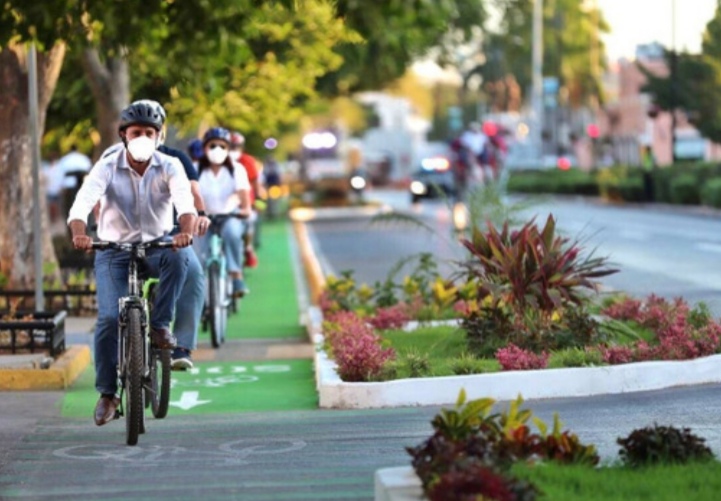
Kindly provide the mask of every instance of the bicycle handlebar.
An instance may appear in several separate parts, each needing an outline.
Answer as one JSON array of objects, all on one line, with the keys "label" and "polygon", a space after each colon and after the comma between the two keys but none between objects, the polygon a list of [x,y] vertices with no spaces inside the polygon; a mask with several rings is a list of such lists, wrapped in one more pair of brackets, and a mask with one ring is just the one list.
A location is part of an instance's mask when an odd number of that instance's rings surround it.
[{"label": "bicycle handlebar", "polygon": [[97,250],[104,250],[113,249],[131,251],[135,248],[149,249],[154,248],[173,248],[173,241],[158,241],[134,243],[122,243],[103,241],[92,241],[92,249]]},{"label": "bicycle handlebar", "polygon": [[216,221],[221,221],[228,218],[247,219],[249,218],[249,215],[246,215],[238,213],[221,213],[217,214],[207,214],[206,217],[211,220],[214,224]]}]

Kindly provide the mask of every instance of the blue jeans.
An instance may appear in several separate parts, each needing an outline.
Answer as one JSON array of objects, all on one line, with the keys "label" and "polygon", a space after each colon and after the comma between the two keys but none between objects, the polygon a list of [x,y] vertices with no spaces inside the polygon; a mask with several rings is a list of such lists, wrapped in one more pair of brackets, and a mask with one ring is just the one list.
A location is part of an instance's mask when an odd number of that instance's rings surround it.
[{"label": "blue jeans", "polygon": [[197,336],[203,310],[205,298],[205,278],[203,268],[195,252],[189,252],[188,267],[184,284],[176,304],[175,319],[173,330],[176,337],[178,346],[193,351],[197,346]]},{"label": "blue jeans", "polygon": [[[128,252],[116,250],[107,250],[96,253],[95,259],[96,291],[98,307],[98,318],[95,331],[95,353],[96,387],[97,391],[104,394],[117,393],[118,317],[118,299],[128,294],[128,264],[131,256]],[[151,249],[147,251],[147,261],[151,276],[160,277],[151,320],[151,328],[168,328],[171,322],[175,305],[184,283],[192,250],[189,247],[175,251],[170,249]]]},{"label": "blue jeans", "polygon": [[[242,271],[243,263],[243,252],[244,246],[242,241],[242,237],[244,232],[244,221],[236,218],[229,218],[223,224],[221,231],[221,235],[223,242],[223,250],[226,261],[226,268],[229,273]],[[205,263],[209,249],[209,243],[210,233],[202,237],[196,237],[194,240],[194,248],[200,260]]]}]

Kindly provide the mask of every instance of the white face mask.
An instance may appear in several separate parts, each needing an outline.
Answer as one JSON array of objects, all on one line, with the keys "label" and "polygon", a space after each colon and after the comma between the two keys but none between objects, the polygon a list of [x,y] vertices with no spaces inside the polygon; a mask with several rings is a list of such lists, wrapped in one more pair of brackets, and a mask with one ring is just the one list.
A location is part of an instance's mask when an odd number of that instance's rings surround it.
[{"label": "white face mask", "polygon": [[230,156],[233,161],[238,162],[240,161],[241,155],[241,151],[237,150],[233,150],[235,151],[231,151]]},{"label": "white face mask", "polygon": [[228,150],[220,148],[212,148],[207,153],[207,157],[210,163],[216,165],[223,164],[226,159],[228,155]]},{"label": "white face mask", "polygon": [[145,136],[140,136],[128,142],[127,148],[132,158],[138,162],[145,162],[149,160],[156,148],[156,141]]}]

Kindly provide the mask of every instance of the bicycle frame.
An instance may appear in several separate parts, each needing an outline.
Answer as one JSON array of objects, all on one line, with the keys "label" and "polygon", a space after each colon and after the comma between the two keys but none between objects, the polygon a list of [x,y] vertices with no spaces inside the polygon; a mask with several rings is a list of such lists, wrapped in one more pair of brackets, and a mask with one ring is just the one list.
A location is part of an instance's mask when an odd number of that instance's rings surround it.
[{"label": "bicycle frame", "polygon": [[[205,270],[208,270],[212,264],[217,263],[219,266],[221,277],[227,277],[226,261],[223,249],[222,237],[220,235],[220,227],[216,230],[212,229],[209,238],[208,250],[209,249],[208,255],[205,261]],[[216,227],[215,223],[211,228]]]}]

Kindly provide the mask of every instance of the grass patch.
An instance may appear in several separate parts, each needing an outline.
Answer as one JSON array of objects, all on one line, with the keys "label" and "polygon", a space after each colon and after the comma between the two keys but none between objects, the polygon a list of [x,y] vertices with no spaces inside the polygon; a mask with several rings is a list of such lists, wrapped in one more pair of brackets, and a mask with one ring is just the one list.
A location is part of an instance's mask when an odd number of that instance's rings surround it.
[{"label": "grass patch", "polygon": [[556,501],[676,501],[682,499],[698,501],[717,501],[721,490],[721,463],[714,461],[681,465],[661,465],[636,469],[617,466],[594,468],[548,463],[531,466],[519,463],[512,468],[512,472],[515,476],[532,481],[544,494],[540,499]]},{"label": "grass patch", "polygon": [[435,376],[451,376],[459,374],[467,374],[500,371],[500,364],[494,359],[476,359],[468,354],[467,345],[464,331],[456,327],[448,326],[436,326],[432,327],[420,327],[410,332],[399,330],[388,330],[381,333],[382,339],[396,351],[397,357],[395,378],[401,378]]},{"label": "grass patch", "polygon": [[[422,326],[412,331],[396,330],[387,330],[380,333],[385,345],[392,347],[398,356],[384,379],[395,379],[421,377],[432,377],[497,372],[502,369],[496,358],[479,358],[469,353],[465,333],[461,328],[453,326]],[[572,348],[550,352],[548,368],[587,367],[606,365],[598,351],[579,348]],[[623,323],[614,320],[607,336],[613,338],[616,344],[629,344],[639,339],[651,340],[654,334],[650,331],[639,327],[631,322]]]}]

